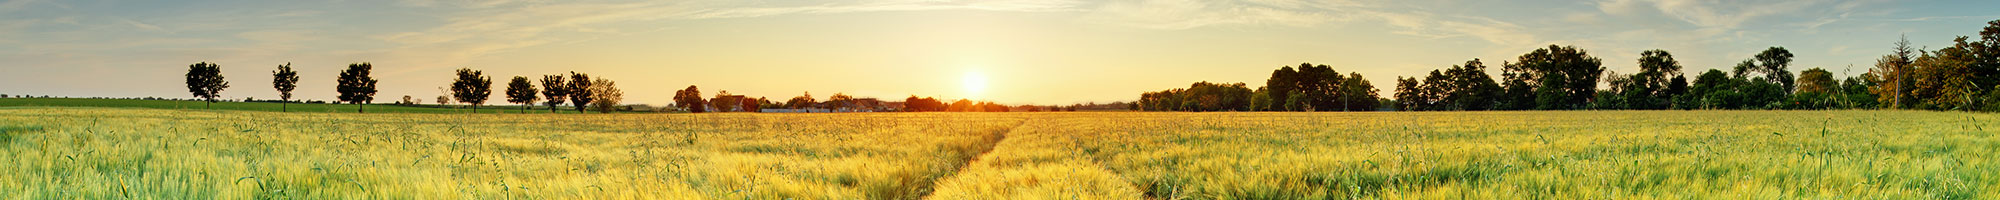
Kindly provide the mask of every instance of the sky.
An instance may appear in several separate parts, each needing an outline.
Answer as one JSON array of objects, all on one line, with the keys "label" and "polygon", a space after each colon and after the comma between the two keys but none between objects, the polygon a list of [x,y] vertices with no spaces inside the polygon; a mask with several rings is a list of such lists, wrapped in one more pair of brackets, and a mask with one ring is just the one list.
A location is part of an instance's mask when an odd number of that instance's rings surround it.
[{"label": "sky", "polygon": [[1863,73],[1903,35],[1918,47],[1946,47],[1956,36],[1973,35],[1988,21],[2000,19],[2000,1],[1786,0],[1616,0],[1478,1],[1412,0],[890,0],[868,1],[709,0],[647,1],[434,0],[332,1],[198,0],[156,1],[48,0],[0,0],[0,94],[88,97],[150,97],[191,98],[182,79],[188,65],[199,62],[219,63],[231,87],[220,94],[229,99],[278,97],[269,80],[276,66],[290,62],[301,74],[296,99],[333,100],[336,73],[350,63],[372,62],[380,88],[376,102],[392,102],[408,94],[426,102],[442,94],[459,68],[474,68],[494,77],[496,96],[486,104],[505,104],[501,93],[508,78],[577,72],[617,81],[628,103],[666,104],[675,91],[696,84],[706,96],[722,91],[782,101],[808,92],[821,100],[834,93],[898,100],[913,95],[986,100],[1009,104],[1061,104],[1134,100],[1143,92],[1185,87],[1196,81],[1242,83],[1258,88],[1277,67],[1309,62],[1363,75],[1389,97],[1398,76],[1417,76],[1477,58],[1488,64],[1491,75],[1520,54],[1553,44],[1576,46],[1601,59],[1610,72],[1635,73],[1637,54],[1650,48],[1670,51],[1690,75],[1709,69],[1724,69],[1771,46],[1783,46],[1797,55],[1793,72],[1818,67],[1846,77]]}]

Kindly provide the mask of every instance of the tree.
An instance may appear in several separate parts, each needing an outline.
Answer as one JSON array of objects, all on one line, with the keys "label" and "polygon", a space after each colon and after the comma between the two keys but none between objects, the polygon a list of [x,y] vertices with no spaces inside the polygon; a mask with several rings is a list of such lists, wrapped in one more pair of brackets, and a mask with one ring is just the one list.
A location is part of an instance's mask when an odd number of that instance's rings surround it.
[{"label": "tree", "polygon": [[828,109],[853,108],[856,106],[854,102],[854,98],[852,96],[841,93],[836,93],[830,96],[826,100],[821,103],[826,105]]},{"label": "tree", "polygon": [[1794,87],[1794,75],[1787,69],[1794,55],[1784,48],[1775,46],[1769,48],[1750,59],[1738,64],[1735,68],[1736,77],[1743,78],[1753,74],[1762,74],[1765,80],[1781,86],[1784,94],[1790,94]]},{"label": "tree", "polygon": [[1977,80],[1981,79],[1974,68],[1978,61],[1973,52],[1975,47],[1967,41],[1968,37],[1960,37],[1955,40],[1955,45],[1937,50],[1924,53],[1917,58],[1912,64],[1916,70],[1912,77],[1915,81],[1911,92],[1913,97],[1920,100],[1918,107],[1930,109],[1947,110],[1970,110],[1976,107],[1975,97],[1986,88],[1976,86]]},{"label": "tree", "polygon": [[373,100],[373,97],[377,91],[376,88],[377,80],[371,77],[372,64],[364,62],[350,64],[347,69],[341,72],[338,79],[337,90],[340,94],[338,100],[357,105],[357,112],[365,113],[365,105]]},{"label": "tree", "polygon": [[712,98],[708,101],[716,108],[715,112],[734,112],[748,107],[741,107],[743,97],[741,96],[733,95],[725,90],[721,90]]},{"label": "tree", "polygon": [[[1363,106],[1370,106],[1378,104],[1375,96],[1367,96],[1370,90],[1355,88],[1366,84],[1366,80],[1354,78],[1340,73],[1326,65],[1316,65],[1309,63],[1302,63],[1296,69],[1286,66],[1274,71],[1264,87],[1274,110],[1296,111],[1325,110],[1372,110],[1373,108],[1359,108]],[[1230,92],[1241,92],[1246,95],[1228,97],[1224,99],[1180,99],[1172,92],[1160,92],[1151,94],[1155,99],[1139,105],[1142,109],[1158,109],[1188,111],[1219,111],[1218,109],[1206,108],[1204,102],[1214,100],[1233,103],[1241,99],[1244,107],[1248,107],[1249,94],[1253,92],[1246,87],[1239,91],[1231,88]],[[1251,108],[1230,108],[1221,110],[1247,110]],[[1235,106],[1235,104],[1217,104],[1213,106]],[[1177,103],[1182,105],[1168,105],[1168,103]]]},{"label": "tree", "polygon": [[1627,103],[1626,107],[1633,109],[1662,109],[1669,108],[1672,104],[1670,99],[1679,94],[1679,90],[1671,88],[1675,85],[1673,78],[1679,78],[1684,89],[1685,80],[1681,72],[1682,67],[1668,51],[1655,49],[1642,52],[1638,62],[1641,68],[1640,72],[1627,77],[1632,83],[1630,87],[1620,88],[1623,98]]},{"label": "tree", "polygon": [[[1486,110],[1491,109],[1495,106],[1494,102],[1502,96],[1503,88],[1484,72],[1485,67],[1479,59],[1474,59],[1466,62],[1462,65],[1455,65],[1448,68],[1444,71],[1433,70],[1422,82],[1415,83],[1417,92],[1409,95],[1421,102],[1403,103],[1407,105],[1412,105],[1421,110]],[[1371,98],[1372,92],[1357,94],[1355,99],[1364,98]],[[1349,78],[1365,84],[1367,80]],[[1354,74],[1349,77],[1359,77],[1359,74]],[[1416,78],[1412,77],[1410,81],[1415,82]]]},{"label": "tree", "polygon": [[1796,93],[1831,93],[1839,86],[1837,81],[1829,71],[1819,68],[1811,68],[1800,73],[1797,82]]},{"label": "tree", "polygon": [[[1289,66],[1285,66],[1275,71],[1267,81],[1266,86],[1275,104],[1279,101],[1285,100],[1291,98],[1290,94],[1297,90],[1298,82],[1296,79],[1298,72]],[[1285,105],[1274,105],[1272,110],[1279,111],[1296,111],[1298,108]],[[1301,63],[1301,67],[1311,66],[1311,63]]]},{"label": "tree", "polygon": [[1424,97],[1420,88],[1423,84],[1413,77],[1398,77],[1397,82],[1395,97],[1397,103],[1394,109],[1402,111],[1420,111],[1424,109],[1423,103],[1431,101]]},{"label": "tree", "polygon": [[435,102],[436,104],[441,106],[446,105],[451,101],[451,98],[447,95],[441,95],[437,97],[436,96]]},{"label": "tree", "polygon": [[1877,102],[1887,108],[1899,109],[1908,108],[1908,103],[1913,102],[1908,94],[1912,87],[1914,80],[1911,79],[1914,70],[1911,65],[1913,63],[1915,50],[1910,46],[1907,36],[1903,36],[1899,41],[1895,43],[1891,53],[1879,58],[1873,68],[1869,69],[1865,77],[1870,77],[1867,81],[1873,84],[1869,91],[1878,96]]},{"label": "tree", "polygon": [[[1549,45],[1549,47],[1536,50],[1518,57],[1518,63],[1509,63],[1505,65],[1505,74],[1509,82],[1510,107],[1517,108],[1560,109],[1575,109],[1585,107],[1596,94],[1598,81],[1605,69],[1601,64],[1601,60],[1591,56],[1583,50],[1570,46]],[[1531,107],[1526,101],[1531,99],[1533,100]]]},{"label": "tree", "polygon": [[1730,95],[1734,92],[1732,88],[1731,78],[1724,72],[1715,69],[1711,69],[1698,76],[1696,80],[1692,85],[1686,98],[1691,99],[1687,102],[1693,102],[1697,108],[1710,109],[1725,107],[1733,103],[1727,101],[1734,99]]},{"label": "tree", "polygon": [[453,83],[451,90],[455,98],[460,102],[472,105],[473,113],[477,113],[477,108],[490,97],[491,87],[490,77],[483,75],[483,72],[466,68],[461,68],[456,71],[457,77]]},{"label": "tree", "polygon": [[691,85],[684,89],[676,91],[674,96],[675,106],[683,110],[694,113],[701,113],[706,112],[706,106],[698,87]]},{"label": "tree", "polygon": [[815,100],[808,91],[801,96],[795,97],[789,100],[785,103],[785,107],[792,109],[798,109],[811,108],[817,104],[816,100]]},{"label": "tree", "polygon": [[1272,109],[1275,101],[1273,100],[1271,95],[1267,88],[1261,87],[1253,91],[1253,92],[1249,100],[1249,107],[1248,111],[1273,111]]},{"label": "tree", "polygon": [[570,80],[564,89],[566,90],[565,94],[569,98],[571,103],[579,113],[584,113],[587,106],[594,101],[596,96],[593,91],[589,90],[593,82],[588,75],[574,72],[570,72]]},{"label": "tree", "polygon": [[508,88],[506,91],[507,101],[511,103],[523,104],[522,111],[524,114],[532,106],[534,102],[538,100],[538,89],[529,81],[527,77],[521,76],[515,76],[509,81]]},{"label": "tree", "polygon": [[951,104],[947,109],[951,112],[970,112],[976,109],[974,103],[966,99],[960,99]]},{"label": "tree", "polygon": [[590,94],[594,95],[591,105],[602,113],[612,113],[622,100],[622,91],[615,86],[615,82],[607,79],[600,78],[595,80],[589,85]]},{"label": "tree", "polygon": [[[1367,80],[1360,73],[1350,73],[1345,80],[1342,81],[1340,92],[1341,103],[1344,111],[1371,111],[1376,109],[1379,105],[1377,100],[1379,97],[1378,90]],[[1248,90],[1243,88],[1241,83],[1235,85],[1234,89],[1243,93],[1243,96],[1247,96]]]},{"label": "tree", "polygon": [[560,75],[544,75],[540,81],[543,88],[541,93],[548,100],[544,103],[548,105],[551,113],[555,113],[557,108],[567,99],[568,91],[564,76]]},{"label": "tree", "polygon": [[189,70],[186,75],[186,83],[189,90],[195,98],[200,98],[205,100],[205,108],[208,108],[219,97],[219,93],[229,87],[228,83],[221,74],[218,64],[203,62],[199,62],[189,66]]},{"label": "tree", "polygon": [[289,102],[298,80],[298,74],[290,68],[291,63],[287,63],[279,66],[277,70],[272,72],[274,77],[273,82],[274,89],[280,92],[281,104],[281,112],[288,112],[288,106]]}]

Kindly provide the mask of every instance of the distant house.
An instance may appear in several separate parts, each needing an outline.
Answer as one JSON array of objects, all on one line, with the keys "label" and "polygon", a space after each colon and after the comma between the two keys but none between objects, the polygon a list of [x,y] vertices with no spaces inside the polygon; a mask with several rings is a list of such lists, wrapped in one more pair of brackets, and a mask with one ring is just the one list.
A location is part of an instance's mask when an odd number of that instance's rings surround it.
[{"label": "distant house", "polygon": [[902,111],[906,108],[907,102],[882,102],[880,107],[881,111],[885,111],[898,112]]},{"label": "distant house", "polygon": [[[711,101],[707,104],[708,110],[715,112],[746,112],[756,108],[752,107],[748,108],[742,107],[744,101],[749,99],[743,95],[722,95],[710,100]],[[724,107],[728,107],[728,109],[723,109]]]},{"label": "distant house", "polygon": [[873,98],[858,98],[854,100],[853,105],[849,108],[857,112],[866,112],[887,111],[881,107],[882,103],[879,99]]},{"label": "distant house", "polygon": [[830,109],[808,108],[806,109],[761,109],[760,112],[767,113],[831,113],[836,111]]}]

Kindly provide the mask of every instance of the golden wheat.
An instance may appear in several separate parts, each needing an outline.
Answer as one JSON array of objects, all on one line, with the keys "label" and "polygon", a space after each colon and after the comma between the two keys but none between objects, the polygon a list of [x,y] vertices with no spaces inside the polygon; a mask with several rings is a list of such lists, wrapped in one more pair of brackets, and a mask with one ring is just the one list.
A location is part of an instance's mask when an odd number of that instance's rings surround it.
[{"label": "golden wheat", "polygon": [[254,198],[377,199],[956,199],[1608,199],[1619,198],[1704,199],[1987,199],[2000,198],[2000,139],[1993,114],[1902,111],[1634,111],[1319,113],[1004,113],[477,115],[453,114],[323,114],[94,108],[0,108],[0,161],[0,199],[250,199]]}]

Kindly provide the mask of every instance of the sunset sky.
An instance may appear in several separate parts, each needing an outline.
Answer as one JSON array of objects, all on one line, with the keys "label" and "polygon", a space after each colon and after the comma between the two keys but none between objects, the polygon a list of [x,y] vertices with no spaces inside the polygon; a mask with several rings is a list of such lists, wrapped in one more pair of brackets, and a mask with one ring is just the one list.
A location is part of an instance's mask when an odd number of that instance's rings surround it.
[{"label": "sunset sky", "polygon": [[[1822,66],[1842,77],[1864,72],[1904,33],[1916,46],[1945,47],[1955,35],[1974,35],[1988,21],[2000,19],[2000,1],[1666,0],[1520,1],[1355,0],[1113,0],[1109,1],[1013,0],[756,1],[750,0],[616,1],[455,0],[347,1],[181,0],[170,1],[0,0],[0,93],[69,96],[190,98],[181,79],[189,64],[205,61],[219,63],[232,87],[222,93],[227,99],[276,98],[269,71],[288,61],[302,73],[297,97],[332,101],[337,71],[352,62],[373,62],[381,88],[377,102],[388,103],[409,95],[429,101],[448,85],[454,69],[468,67],[493,75],[497,92],[509,77],[579,72],[617,81],[629,103],[666,104],[676,90],[697,84],[707,96],[720,90],[781,100],[809,91],[820,100],[836,92],[898,100],[911,95],[982,99],[1011,104],[1060,104],[1135,100],[1141,92],[1183,87],[1197,81],[1240,82],[1259,87],[1274,68],[1306,62],[1332,65],[1337,71],[1362,73],[1388,97],[1397,76],[1414,76],[1478,57],[1497,75],[1501,62],[1548,44],[1575,45],[1602,59],[1610,71],[1633,73],[1640,51],[1660,48],[1671,52],[1693,73],[1712,68],[1726,68],[1770,46],[1785,46],[1798,56],[1793,71]],[[497,93],[487,104],[506,104]]]}]

